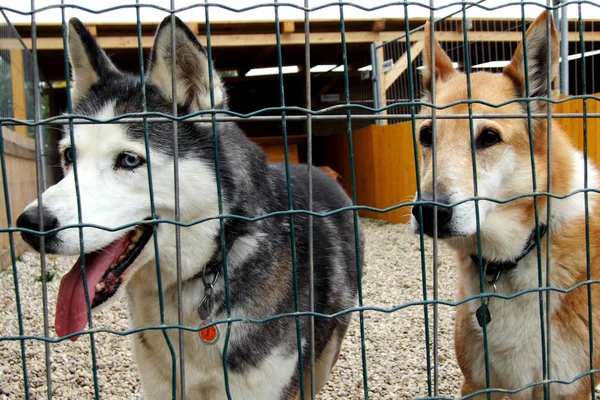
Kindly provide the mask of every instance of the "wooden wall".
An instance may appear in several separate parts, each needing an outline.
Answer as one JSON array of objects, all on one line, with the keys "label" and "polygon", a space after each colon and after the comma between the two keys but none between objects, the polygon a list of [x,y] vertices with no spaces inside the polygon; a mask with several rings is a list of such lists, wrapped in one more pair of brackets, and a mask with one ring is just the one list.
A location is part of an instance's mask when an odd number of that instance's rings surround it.
[{"label": "wooden wall", "polygon": [[[26,205],[36,198],[37,194],[35,152],[35,141],[3,127],[2,133],[4,142],[6,170],[12,222],[14,227],[16,219]],[[11,260],[8,233],[0,233],[0,271],[11,265]],[[2,178],[0,173],[0,228],[8,227],[5,197]],[[19,255],[25,246],[19,234],[13,235],[17,249]]]},{"label": "wooden wall", "polygon": [[[285,153],[283,137],[279,136],[275,136],[273,137],[249,137],[249,139],[260,146],[267,155],[268,160],[271,162],[285,162]],[[288,155],[290,164],[295,164],[299,163],[299,152],[298,145],[301,143],[306,142],[307,138],[304,134],[301,136],[288,136]]]},{"label": "wooden wall", "polygon": [[[413,200],[416,189],[416,181],[411,121],[397,124],[381,126],[373,125],[353,131],[354,159],[357,199],[358,205],[367,205],[381,209]],[[351,194],[350,156],[348,150],[348,139],[345,133],[337,136],[329,137],[326,141],[327,150],[330,155],[329,166],[340,173],[343,185],[347,192]],[[588,153],[590,158],[600,167],[600,118],[587,117]],[[583,118],[555,118],[569,135],[577,148],[583,151]],[[405,223],[410,221],[410,207],[405,206],[388,213],[379,213],[361,210],[360,215],[383,220],[394,223]],[[555,105],[554,113],[583,113],[583,100],[577,99]],[[587,99],[587,113],[600,113],[600,101]]]},{"label": "wooden wall", "polygon": [[[21,49],[12,49],[10,52],[10,65],[11,71],[13,116],[15,119],[26,120],[27,118],[26,94],[25,89],[25,76],[24,51]],[[17,132],[23,135],[27,135],[27,127],[23,125],[19,126],[14,126],[13,129]]]},{"label": "wooden wall", "polygon": [[[407,202],[412,201],[416,190],[416,180],[413,147],[413,137],[411,123],[406,122],[392,125],[373,125],[353,131],[353,143],[356,187],[358,204],[380,208],[384,208]],[[339,135],[328,138],[326,144],[331,155],[329,166],[341,174],[343,185],[347,192],[351,194],[351,184],[350,161],[347,135]],[[362,216],[380,219],[394,223],[403,223],[409,221],[410,207],[404,206],[396,210],[385,213],[380,213],[369,211],[362,211],[358,214]]]},{"label": "wooden wall", "polygon": [[[586,122],[587,124],[587,135],[588,157],[594,161],[600,167],[600,118],[596,117],[588,117]],[[584,143],[584,118],[556,118],[561,127],[568,133],[574,145],[579,149],[583,151]],[[554,113],[572,113],[583,114],[583,109],[584,99],[575,99],[556,104],[554,108]],[[600,113],[600,101],[596,100],[586,100],[586,113]],[[600,97],[600,94],[595,95]]]}]

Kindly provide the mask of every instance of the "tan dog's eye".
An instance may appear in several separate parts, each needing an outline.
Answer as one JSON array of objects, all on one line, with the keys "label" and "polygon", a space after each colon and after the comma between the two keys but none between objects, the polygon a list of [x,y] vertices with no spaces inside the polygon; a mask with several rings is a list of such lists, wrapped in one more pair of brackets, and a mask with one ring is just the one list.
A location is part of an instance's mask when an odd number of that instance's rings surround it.
[{"label": "tan dog's eye", "polygon": [[433,136],[431,128],[429,126],[425,126],[420,129],[419,138],[420,142],[423,147],[430,147],[432,146]]},{"label": "tan dog's eye", "polygon": [[476,140],[476,148],[481,149],[488,148],[498,143],[502,142],[501,138],[498,132],[492,129],[488,128],[483,130]]}]

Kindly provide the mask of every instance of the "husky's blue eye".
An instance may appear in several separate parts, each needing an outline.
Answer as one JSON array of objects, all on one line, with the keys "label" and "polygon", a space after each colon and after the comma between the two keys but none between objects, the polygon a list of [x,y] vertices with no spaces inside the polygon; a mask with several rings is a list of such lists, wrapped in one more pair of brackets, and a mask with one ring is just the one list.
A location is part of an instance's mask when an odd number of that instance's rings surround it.
[{"label": "husky's blue eye", "polygon": [[502,141],[500,136],[498,132],[494,129],[486,128],[481,133],[476,140],[476,148],[482,149],[490,147]]},{"label": "husky's blue eye", "polygon": [[122,152],[117,158],[115,168],[118,169],[123,169],[132,170],[137,168],[144,164],[145,160],[141,156],[136,153],[130,152]]},{"label": "husky's blue eye", "polygon": [[73,162],[73,157],[72,148],[70,147],[68,147],[64,149],[62,154],[63,154],[64,163],[67,165],[72,164]]},{"label": "husky's blue eye", "polygon": [[420,129],[419,138],[420,142],[423,147],[430,147],[432,146],[433,136],[431,128],[429,126],[425,126]]}]

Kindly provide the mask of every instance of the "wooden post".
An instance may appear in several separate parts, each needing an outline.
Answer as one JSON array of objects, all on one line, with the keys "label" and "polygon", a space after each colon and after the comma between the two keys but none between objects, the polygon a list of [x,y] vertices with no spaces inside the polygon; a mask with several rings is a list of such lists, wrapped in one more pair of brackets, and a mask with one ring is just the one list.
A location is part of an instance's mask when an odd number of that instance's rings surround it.
[{"label": "wooden post", "polygon": [[87,25],[87,28],[91,35],[95,38],[97,37],[97,29],[96,25]]},{"label": "wooden post", "polygon": [[[25,87],[25,75],[23,57],[23,50],[13,49],[10,52],[11,77],[12,85],[12,94],[13,116],[15,119],[26,120],[27,118],[26,98]],[[22,135],[27,136],[27,126],[15,126],[13,130]]]},{"label": "wooden post", "polygon": [[384,30],[386,25],[386,23],[385,19],[374,20],[371,26],[371,31],[376,32],[380,32]]},{"label": "wooden post", "polygon": [[287,34],[294,33],[295,31],[295,25],[294,21],[283,21],[282,24],[281,31],[283,34]]},{"label": "wooden post", "polygon": [[187,23],[188,26],[196,36],[197,35],[199,34],[199,24],[197,23]]}]

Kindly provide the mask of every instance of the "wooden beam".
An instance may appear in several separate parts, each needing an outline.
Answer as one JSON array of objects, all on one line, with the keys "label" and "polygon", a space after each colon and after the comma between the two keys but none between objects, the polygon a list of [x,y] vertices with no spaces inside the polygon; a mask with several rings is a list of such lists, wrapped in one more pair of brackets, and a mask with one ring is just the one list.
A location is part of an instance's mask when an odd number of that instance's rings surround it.
[{"label": "wooden beam", "polygon": [[465,30],[470,31],[473,29],[473,22],[472,20],[469,20],[465,21],[459,21],[458,26],[458,32],[464,32]]},{"label": "wooden beam", "polygon": [[199,35],[199,24],[197,23],[187,23],[188,26],[193,33],[197,35],[198,33]]},{"label": "wooden beam", "polygon": [[[211,36],[212,47],[233,47],[272,46],[276,45],[276,38],[274,34],[227,34]],[[364,31],[360,32],[346,32],[346,43],[369,43],[394,40],[405,32],[393,31],[385,31],[379,32]],[[522,32],[495,32],[471,31],[468,35],[469,42],[520,42],[522,38]],[[96,39],[103,49],[117,49],[138,48],[138,41],[136,36],[125,36],[105,37],[101,36]],[[318,32],[311,34],[311,44],[315,45],[324,44],[340,44],[340,34],[333,32]],[[38,50],[63,50],[63,37],[38,37]],[[290,33],[281,36],[281,45],[302,45],[306,42],[304,33]],[[463,33],[439,31],[436,35],[436,39],[441,42],[463,42]],[[0,49],[16,49],[21,48],[20,42],[16,39],[0,39]],[[584,42],[600,42],[600,30],[591,32],[584,32]],[[142,36],[142,45],[145,49],[152,46],[153,36]],[[424,36],[422,32],[416,32],[409,35],[412,42],[423,40]],[[579,42],[579,32],[569,32],[569,42]],[[31,38],[23,38],[26,46],[31,49]],[[206,39],[205,35],[197,35],[199,41],[205,45]]]},{"label": "wooden beam", "polygon": [[[388,89],[404,72],[408,66],[408,52],[405,52],[394,64],[392,69],[389,71],[384,73],[382,86],[384,91]],[[412,63],[419,55],[422,51],[424,47],[424,41],[418,41],[412,45],[410,49],[411,55],[410,63]]]},{"label": "wooden beam", "polygon": [[[276,46],[276,34],[230,34],[228,35],[211,35],[211,43],[213,47],[237,47],[270,46]],[[398,36],[401,32],[347,32],[346,37],[347,43],[371,43],[375,41],[390,40]],[[138,47],[138,40],[136,36],[122,36],[106,37],[100,36],[96,40],[103,49],[125,49]],[[341,41],[339,32],[328,32],[311,34],[311,45],[328,44],[337,44]],[[63,46],[63,38],[39,37],[37,41],[37,49],[42,50],[61,50]],[[281,45],[302,45],[306,42],[304,33],[289,33],[281,36]],[[0,49],[19,48],[20,44],[17,39],[0,39]],[[147,49],[153,44],[153,36],[142,36],[142,46]],[[206,35],[197,35],[200,42],[206,45]],[[23,42],[31,49],[31,39],[26,37]]]},{"label": "wooden beam", "polygon": [[[379,80],[378,78],[379,89],[378,91],[380,95],[380,107],[384,107],[387,106],[387,99],[386,90],[383,86],[383,77],[384,77],[382,69],[383,64],[384,60],[384,48],[385,47],[381,46],[377,48],[378,68],[378,72]],[[387,125],[389,120],[384,119],[377,122],[378,125]],[[380,113],[383,115],[387,115],[387,110]],[[378,45],[381,43],[377,43]]]},{"label": "wooden beam", "polygon": [[[10,62],[12,91],[12,102],[13,116],[15,119],[26,120],[27,118],[26,96],[25,89],[25,75],[23,57],[23,50],[14,49],[10,51]],[[15,126],[14,131],[22,135],[27,136],[27,126]]]},{"label": "wooden beam", "polygon": [[281,24],[281,31],[283,34],[287,34],[294,33],[295,31],[295,25],[294,21],[283,21]]},{"label": "wooden beam", "polygon": [[[213,47],[237,47],[270,46],[276,46],[276,36],[272,34],[232,34],[230,35],[211,35],[211,43]],[[104,37],[100,36],[96,40],[103,49],[133,49],[138,47],[138,40],[136,36],[126,36]],[[373,41],[390,40],[397,36],[386,32],[382,39],[379,33],[373,32],[347,32],[346,37],[347,43],[372,43]],[[38,37],[37,42],[37,50],[63,50],[63,39],[59,37]],[[339,33],[317,33],[311,34],[311,45],[326,44],[337,44],[341,41]],[[302,45],[306,42],[304,33],[288,33],[281,36],[281,45]],[[16,39],[0,39],[0,49],[21,48],[20,42]],[[153,36],[142,36],[142,46],[147,49],[153,45]],[[206,45],[206,35],[197,35],[200,42]],[[26,37],[24,41],[27,47],[31,49],[31,39]]]},{"label": "wooden beam", "polygon": [[95,25],[86,25],[87,28],[91,35],[95,38],[97,37],[97,26]]},{"label": "wooden beam", "polygon": [[373,21],[371,29],[371,31],[375,32],[379,32],[384,30],[386,25],[386,23],[385,19],[381,19]]},{"label": "wooden beam", "polygon": [[[522,32],[518,31],[505,31],[501,32],[481,31],[468,31],[468,42],[522,42]],[[435,38],[440,42],[464,42],[463,32],[437,31],[435,33]],[[600,41],[600,31],[586,31],[584,34],[584,42],[591,42]],[[422,31],[409,34],[412,42],[424,39],[424,35]],[[579,42],[579,32],[569,32],[568,37],[569,42]]]}]

